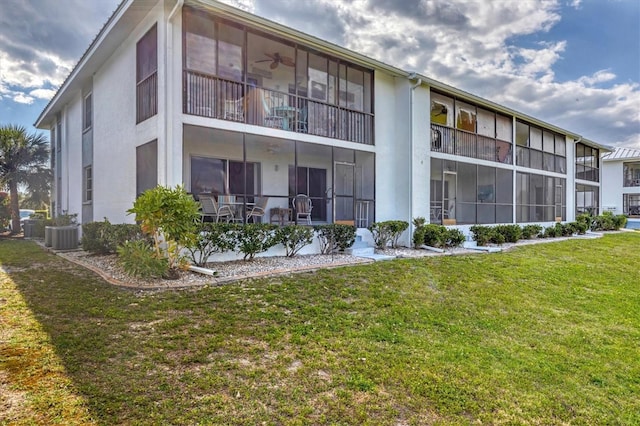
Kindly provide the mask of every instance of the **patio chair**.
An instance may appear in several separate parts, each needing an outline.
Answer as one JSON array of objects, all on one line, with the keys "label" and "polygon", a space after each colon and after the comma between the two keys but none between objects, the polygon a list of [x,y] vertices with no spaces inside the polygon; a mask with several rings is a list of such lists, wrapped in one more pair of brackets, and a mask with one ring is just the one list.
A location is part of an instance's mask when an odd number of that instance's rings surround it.
[{"label": "patio chair", "polygon": [[199,196],[199,200],[202,207],[201,216],[202,221],[205,221],[205,218],[209,217],[210,218],[217,223],[222,219],[226,222],[233,220],[233,213],[228,205],[219,206],[214,197],[210,195],[200,194]]},{"label": "patio chair", "polygon": [[[273,94],[270,96],[271,104],[269,106],[262,91],[261,98],[263,107],[264,117],[264,125],[268,127],[280,129],[285,129],[285,121],[284,117],[276,115],[273,110],[273,107],[281,105],[283,101]],[[274,105],[277,101],[279,105]]]},{"label": "patio chair", "polygon": [[264,216],[266,211],[266,206],[268,202],[269,197],[257,197],[255,205],[247,207],[246,213],[246,218],[247,224],[251,218],[255,224],[256,219],[254,218],[260,217],[260,218]]},{"label": "patio chair", "polygon": [[311,200],[307,195],[303,194],[299,194],[293,198],[292,203],[293,208],[295,212],[296,222],[303,220],[305,220],[308,225],[312,225],[311,218],[311,214],[313,206]]}]

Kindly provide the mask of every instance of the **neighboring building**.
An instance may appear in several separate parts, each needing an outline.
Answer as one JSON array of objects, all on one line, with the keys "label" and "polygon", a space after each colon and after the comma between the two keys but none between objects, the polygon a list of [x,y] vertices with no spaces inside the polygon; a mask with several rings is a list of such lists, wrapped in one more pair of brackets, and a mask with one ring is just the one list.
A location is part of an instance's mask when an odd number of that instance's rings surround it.
[{"label": "neighboring building", "polygon": [[603,196],[602,195],[603,208],[616,213],[626,215],[632,219],[640,219],[640,149],[618,148],[613,151],[602,156]]},{"label": "neighboring building", "polygon": [[82,223],[107,218],[113,222],[134,221],[126,213],[139,193],[158,184],[172,186],[183,183],[192,194],[232,194],[242,203],[251,203],[259,197],[268,197],[267,212],[289,207],[295,194],[306,194],[312,199],[312,223],[353,223],[362,229],[373,222],[394,219],[409,221],[421,215],[433,223],[466,227],[473,224],[547,222],[573,220],[577,212],[600,207],[600,154],[608,149],[571,132],[422,76],[392,66],[212,0],[159,1],[124,0],[35,123],[38,128],[50,130],[55,177],[54,212],[79,213]]}]

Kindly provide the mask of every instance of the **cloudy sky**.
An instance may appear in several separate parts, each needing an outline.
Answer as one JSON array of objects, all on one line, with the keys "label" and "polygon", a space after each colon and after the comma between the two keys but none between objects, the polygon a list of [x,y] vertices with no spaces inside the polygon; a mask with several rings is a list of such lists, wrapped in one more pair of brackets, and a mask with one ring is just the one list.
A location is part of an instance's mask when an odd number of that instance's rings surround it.
[{"label": "cloudy sky", "polygon": [[[606,145],[640,147],[640,2],[635,0],[237,0],[226,0],[232,5],[346,47],[400,68],[417,71],[432,78],[578,133],[587,138]],[[32,129],[31,125],[118,4],[120,0],[0,0],[0,124],[17,123]]]}]

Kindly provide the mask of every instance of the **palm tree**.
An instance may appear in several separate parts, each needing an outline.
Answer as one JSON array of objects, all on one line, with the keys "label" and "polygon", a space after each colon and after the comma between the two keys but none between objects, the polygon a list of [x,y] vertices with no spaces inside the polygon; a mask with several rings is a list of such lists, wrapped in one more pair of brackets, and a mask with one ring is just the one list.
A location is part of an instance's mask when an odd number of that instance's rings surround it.
[{"label": "palm tree", "polygon": [[0,126],[0,185],[5,185],[9,188],[12,223],[12,232],[19,232],[20,228],[18,193],[18,185],[26,185],[28,191],[42,187],[42,179],[51,180],[51,171],[48,166],[49,154],[48,140],[42,135],[35,133],[28,134],[24,126],[10,125]]}]

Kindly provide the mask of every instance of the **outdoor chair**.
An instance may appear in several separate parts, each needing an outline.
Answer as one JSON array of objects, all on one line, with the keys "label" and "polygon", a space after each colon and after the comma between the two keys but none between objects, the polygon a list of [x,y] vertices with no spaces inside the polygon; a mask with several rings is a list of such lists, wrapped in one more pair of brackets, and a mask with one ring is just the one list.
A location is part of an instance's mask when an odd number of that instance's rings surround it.
[{"label": "outdoor chair", "polygon": [[311,218],[311,214],[313,206],[311,200],[307,195],[303,194],[299,194],[293,198],[292,203],[293,208],[295,212],[296,222],[300,221],[305,220],[308,225],[312,225]]},{"label": "outdoor chair", "polygon": [[257,197],[255,205],[247,207],[246,213],[246,218],[247,224],[251,218],[255,224],[256,217],[262,218],[265,215],[267,202],[268,204],[269,197]]},{"label": "outdoor chair", "polygon": [[233,219],[233,213],[228,205],[219,206],[214,197],[210,195],[200,194],[199,199],[202,209],[200,214],[203,222],[208,217],[217,223],[222,219],[227,222]]}]

